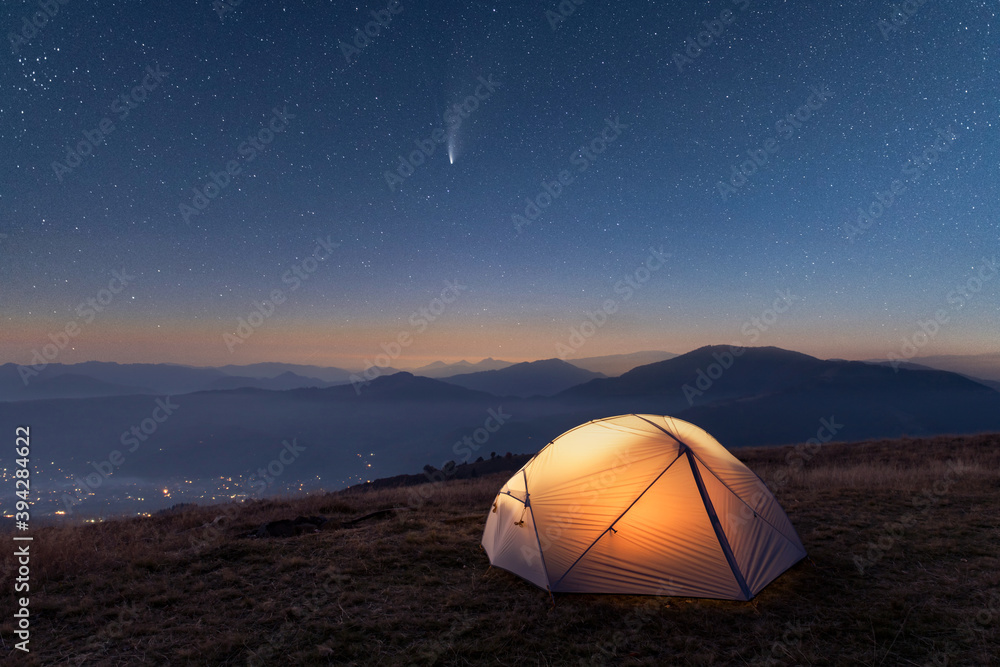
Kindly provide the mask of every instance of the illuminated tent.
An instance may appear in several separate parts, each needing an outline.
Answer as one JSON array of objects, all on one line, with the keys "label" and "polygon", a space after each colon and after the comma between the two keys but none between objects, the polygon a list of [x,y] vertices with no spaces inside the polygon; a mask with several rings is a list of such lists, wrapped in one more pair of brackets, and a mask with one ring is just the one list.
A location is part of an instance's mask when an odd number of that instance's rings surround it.
[{"label": "illuminated tent", "polygon": [[644,594],[748,600],[807,554],[788,518],[764,483],[705,431],[683,420],[653,415],[624,415],[589,422],[563,433],[535,455],[500,489],[486,523],[482,544],[493,565],[509,571],[550,592]]}]

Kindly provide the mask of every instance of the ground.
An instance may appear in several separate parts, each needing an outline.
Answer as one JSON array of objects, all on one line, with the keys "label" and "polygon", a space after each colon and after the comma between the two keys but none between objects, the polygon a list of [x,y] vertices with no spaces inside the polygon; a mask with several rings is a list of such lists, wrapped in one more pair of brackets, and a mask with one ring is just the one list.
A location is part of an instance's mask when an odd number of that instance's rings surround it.
[{"label": "ground", "polygon": [[[273,664],[716,665],[955,665],[994,664],[1000,649],[1000,434],[740,450],[736,453],[772,487],[810,554],[749,602],[653,597],[586,595],[550,595],[509,573],[491,567],[478,542],[494,495],[510,473],[396,489],[381,489],[189,509],[176,514],[34,530],[32,553],[30,654],[14,650],[13,594],[3,597],[0,658],[25,664],[110,665],[155,664],[269,665]],[[240,536],[265,521],[319,513],[333,520],[320,532],[285,538],[253,539]],[[386,519],[374,518],[340,530],[329,526],[385,507],[408,507]],[[5,576],[13,565],[9,547],[4,558]]]}]

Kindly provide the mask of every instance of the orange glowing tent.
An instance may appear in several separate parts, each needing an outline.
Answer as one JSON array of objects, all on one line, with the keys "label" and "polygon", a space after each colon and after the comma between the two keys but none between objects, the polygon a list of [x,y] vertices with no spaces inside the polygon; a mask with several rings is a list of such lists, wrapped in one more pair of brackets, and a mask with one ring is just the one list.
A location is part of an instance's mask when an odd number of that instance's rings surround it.
[{"label": "orange glowing tent", "polygon": [[685,421],[665,416],[632,414],[591,421],[562,434],[537,453],[500,489],[487,520],[482,543],[492,565],[509,571],[550,592],[644,594],[748,600],[807,554],[789,519],[764,483],[705,431]]}]

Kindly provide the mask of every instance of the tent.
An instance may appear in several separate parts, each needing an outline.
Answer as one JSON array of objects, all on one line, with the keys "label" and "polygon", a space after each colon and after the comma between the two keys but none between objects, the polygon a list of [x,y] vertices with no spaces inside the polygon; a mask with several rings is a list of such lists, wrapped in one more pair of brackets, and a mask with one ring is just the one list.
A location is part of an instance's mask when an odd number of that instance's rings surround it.
[{"label": "tent", "polygon": [[544,447],[502,486],[487,517],[482,543],[492,565],[511,572],[550,592],[642,594],[749,600],[807,553],[782,508],[762,481],[705,431],[685,421],[665,416],[631,414],[595,420],[569,430]]}]

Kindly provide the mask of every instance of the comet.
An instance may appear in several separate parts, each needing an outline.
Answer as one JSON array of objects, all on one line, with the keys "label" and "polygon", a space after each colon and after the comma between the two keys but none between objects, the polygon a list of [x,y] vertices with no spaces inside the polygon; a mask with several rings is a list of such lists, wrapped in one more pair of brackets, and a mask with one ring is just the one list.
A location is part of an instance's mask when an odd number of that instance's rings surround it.
[{"label": "comet", "polygon": [[458,138],[457,136],[458,124],[453,124],[448,127],[447,144],[447,150],[450,164],[454,164],[458,151]]}]

